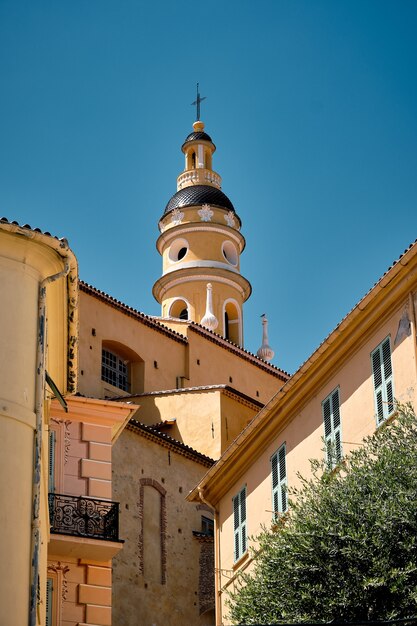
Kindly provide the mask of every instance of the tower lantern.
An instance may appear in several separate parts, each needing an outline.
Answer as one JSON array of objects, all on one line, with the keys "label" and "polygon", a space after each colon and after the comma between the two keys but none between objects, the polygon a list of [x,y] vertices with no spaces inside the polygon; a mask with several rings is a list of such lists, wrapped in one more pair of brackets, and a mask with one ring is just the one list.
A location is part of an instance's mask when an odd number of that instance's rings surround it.
[{"label": "tower lantern", "polygon": [[[216,148],[211,138],[205,131],[203,122],[197,118],[193,125],[193,131],[186,138],[181,148],[185,158],[185,170],[177,177],[177,191],[168,202],[159,223],[160,235],[157,241],[157,247],[163,261],[163,275],[154,283],[153,294],[162,307],[162,317],[186,319],[201,323],[214,330],[213,325],[207,323],[207,294],[210,294],[210,315],[219,322],[214,332],[239,345],[243,345],[243,304],[251,294],[251,285],[240,273],[240,256],[245,246],[245,240],[240,231],[241,221],[231,201],[221,190],[222,182],[220,175],[212,169],[213,155]],[[207,292],[208,282],[211,288]]]}]

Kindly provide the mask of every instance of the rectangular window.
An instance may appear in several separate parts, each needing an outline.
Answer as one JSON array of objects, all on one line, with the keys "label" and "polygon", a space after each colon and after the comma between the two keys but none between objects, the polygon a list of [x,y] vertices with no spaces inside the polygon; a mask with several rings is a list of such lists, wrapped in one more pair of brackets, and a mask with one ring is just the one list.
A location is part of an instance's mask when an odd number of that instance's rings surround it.
[{"label": "rectangular window", "polygon": [[325,446],[326,462],[329,469],[333,468],[341,461],[342,457],[341,430],[340,404],[339,393],[339,388],[336,388],[322,403],[322,410],[324,426],[325,440]]},{"label": "rectangular window", "polygon": [[274,516],[275,516],[286,511],[288,506],[287,499],[287,484],[286,461],[286,448],[285,442],[271,458],[272,490],[272,501]]},{"label": "rectangular window", "polygon": [[128,366],[126,362],[117,355],[103,348],[102,353],[102,362],[101,379],[124,391],[129,391],[128,376]]},{"label": "rectangular window", "polygon": [[214,536],[214,520],[203,516],[201,518],[201,532],[207,535],[208,536]]},{"label": "rectangular window", "polygon": [[234,558],[235,562],[246,552],[247,548],[246,521],[246,487],[243,487],[241,491],[233,498],[234,526]]},{"label": "rectangular window", "polygon": [[395,409],[394,402],[393,374],[392,367],[390,341],[389,336],[371,353],[371,357],[374,391],[374,396],[377,424],[378,425],[393,413]]}]

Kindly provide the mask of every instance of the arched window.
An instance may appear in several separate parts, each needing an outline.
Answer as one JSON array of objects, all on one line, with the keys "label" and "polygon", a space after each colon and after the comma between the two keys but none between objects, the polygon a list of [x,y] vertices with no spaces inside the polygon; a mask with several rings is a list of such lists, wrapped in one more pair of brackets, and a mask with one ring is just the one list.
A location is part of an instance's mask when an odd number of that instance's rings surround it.
[{"label": "arched window", "polygon": [[170,317],[178,318],[184,320],[189,320],[189,307],[188,302],[182,299],[176,299],[171,305],[169,312]]},{"label": "arched window", "polygon": [[106,383],[122,391],[130,393],[139,393],[143,391],[144,366],[144,362],[134,351],[118,342],[107,340],[102,342],[101,375],[101,380]]},{"label": "arched window", "polygon": [[224,305],[224,337],[230,341],[240,346],[242,342],[241,333],[241,327],[240,312],[239,308],[237,304],[234,300],[227,300]]}]

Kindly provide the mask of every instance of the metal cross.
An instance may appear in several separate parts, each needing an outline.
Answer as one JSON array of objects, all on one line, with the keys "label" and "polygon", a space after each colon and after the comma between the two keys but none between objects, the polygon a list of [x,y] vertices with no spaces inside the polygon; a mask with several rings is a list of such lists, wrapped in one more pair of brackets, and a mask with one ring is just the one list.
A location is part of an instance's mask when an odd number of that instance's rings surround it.
[{"label": "metal cross", "polygon": [[199,83],[197,83],[197,96],[196,100],[192,103],[192,106],[196,106],[196,111],[197,115],[196,117],[196,121],[199,121],[200,119],[200,103],[207,97],[200,97],[199,88]]}]

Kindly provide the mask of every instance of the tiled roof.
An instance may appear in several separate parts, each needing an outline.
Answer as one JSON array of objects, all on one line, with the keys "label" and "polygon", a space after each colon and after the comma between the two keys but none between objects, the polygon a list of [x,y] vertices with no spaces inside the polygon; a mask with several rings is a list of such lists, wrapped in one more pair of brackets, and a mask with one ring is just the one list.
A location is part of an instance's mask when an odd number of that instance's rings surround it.
[{"label": "tiled roof", "polygon": [[202,131],[197,131],[189,134],[186,138],[183,145],[188,142],[189,142],[197,140],[202,140],[207,141],[212,143],[212,140],[210,136],[206,133]]},{"label": "tiled roof", "polygon": [[131,418],[127,426],[127,428],[136,432],[154,441],[159,444],[174,450],[181,455],[194,460],[208,467],[211,467],[215,461],[209,457],[201,453],[187,445],[173,438],[167,434],[161,432],[150,426],[144,424],[132,418]]},{"label": "tiled roof", "polygon": [[19,229],[23,229],[44,235],[63,243],[63,244],[68,245],[68,242],[66,238],[59,238],[53,235],[47,231],[43,231],[37,227],[33,228],[28,224],[21,225],[16,221],[10,221],[5,217],[0,217],[0,224],[6,224],[11,226],[15,226]]},{"label": "tiled roof", "polygon": [[80,280],[79,284],[80,290],[93,296],[134,318],[148,326],[170,337],[175,340],[185,344],[187,343],[187,338],[179,333],[168,328],[153,318],[127,305],[104,292]]},{"label": "tiled roof", "polygon": [[197,206],[207,204],[216,206],[235,212],[234,206],[228,197],[218,188],[207,185],[191,185],[176,192],[171,198],[167,204],[164,212],[164,216],[174,209],[190,206]]},{"label": "tiled roof", "polygon": [[209,340],[221,345],[230,351],[238,353],[245,360],[249,361],[285,381],[290,378],[290,374],[258,357],[258,356],[235,344],[229,340],[224,338],[219,335],[195,322],[191,321],[189,323],[190,329],[200,334],[206,336]]},{"label": "tiled roof", "polygon": [[136,398],[152,396],[156,396],[178,394],[203,391],[223,390],[231,394],[239,397],[248,402],[253,404],[259,408],[261,408],[265,405],[263,403],[249,396],[226,384],[217,384],[215,385],[200,386],[162,390],[158,390],[128,395],[114,397],[110,399],[116,401],[121,400],[125,400],[128,398]]}]

